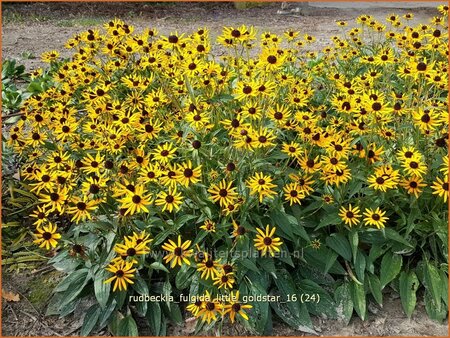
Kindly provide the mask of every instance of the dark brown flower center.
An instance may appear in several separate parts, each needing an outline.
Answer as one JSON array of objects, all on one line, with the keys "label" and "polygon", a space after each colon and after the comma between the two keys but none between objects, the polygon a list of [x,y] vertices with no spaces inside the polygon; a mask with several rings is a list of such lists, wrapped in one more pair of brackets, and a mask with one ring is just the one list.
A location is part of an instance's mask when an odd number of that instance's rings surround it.
[{"label": "dark brown flower center", "polygon": [[263,241],[263,242],[266,246],[270,246],[272,243],[272,239],[269,237],[265,237]]}]

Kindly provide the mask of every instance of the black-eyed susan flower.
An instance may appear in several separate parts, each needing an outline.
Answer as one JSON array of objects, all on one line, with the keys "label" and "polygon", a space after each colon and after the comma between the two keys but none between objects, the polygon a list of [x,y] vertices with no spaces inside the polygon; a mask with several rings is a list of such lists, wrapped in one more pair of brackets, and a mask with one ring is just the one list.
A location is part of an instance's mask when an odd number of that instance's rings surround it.
[{"label": "black-eyed susan flower", "polygon": [[153,158],[154,160],[159,162],[162,164],[166,164],[175,157],[175,152],[176,154],[177,148],[171,143],[163,143],[165,144],[158,145],[156,149],[152,152]]},{"label": "black-eyed susan flower", "polygon": [[[124,244],[118,243],[115,245],[114,249],[116,253],[123,257],[131,257],[131,259],[138,255],[144,255],[150,252],[150,250],[148,247],[149,242],[147,239],[139,238],[136,233],[132,236],[124,236]],[[138,242],[138,239],[142,239]]]},{"label": "black-eyed susan flower", "polygon": [[58,187],[58,188],[50,191],[46,193],[42,193],[40,196],[40,202],[42,202],[44,207],[47,208],[50,212],[55,210],[62,214],[65,208],[65,203],[68,197],[68,190],[65,188]]},{"label": "black-eyed susan flower", "polygon": [[295,183],[290,183],[283,187],[284,194],[285,198],[285,200],[289,202],[290,205],[295,204],[301,204],[301,200],[304,199],[305,195],[298,183],[294,182]]},{"label": "black-eyed susan flower", "polygon": [[185,309],[192,313],[196,318],[198,314],[200,310],[201,310],[204,308],[205,304],[203,300],[198,299],[191,303]]},{"label": "black-eyed susan flower", "polygon": [[92,200],[88,199],[87,194],[82,197],[73,196],[70,200],[71,205],[67,209],[68,214],[72,215],[71,221],[78,223],[87,219],[92,219],[92,213],[97,209],[98,205],[101,201],[97,200]]},{"label": "black-eyed susan flower", "polygon": [[358,206],[353,206],[349,204],[348,208],[342,207],[340,209],[339,215],[343,222],[351,227],[351,226],[356,225],[360,222],[361,215],[360,210]]},{"label": "black-eyed susan flower", "polygon": [[368,208],[365,209],[364,214],[365,218],[364,219],[365,225],[371,225],[375,226],[379,229],[381,229],[385,227],[385,223],[387,222],[388,218],[389,217],[384,216],[386,213],[386,211],[382,211],[378,206],[375,210]]},{"label": "black-eyed susan flower", "polygon": [[209,219],[206,219],[201,227],[199,228],[205,230],[207,232],[208,232],[212,233],[216,231],[216,226],[215,228],[216,223]]},{"label": "black-eyed susan flower", "polygon": [[240,302],[239,297],[240,296],[239,291],[231,291],[230,296],[230,301],[224,307],[223,311],[223,315],[224,315],[228,314],[232,323],[234,323],[237,315],[241,317],[245,320],[249,320],[249,318],[246,312],[246,310],[250,310],[253,306],[249,304],[244,304]]},{"label": "black-eyed susan flower", "polygon": [[444,178],[438,177],[437,176],[431,187],[433,191],[432,193],[439,196],[439,197],[443,198],[444,202],[448,202],[447,201],[449,194],[449,188],[448,175],[445,175]]},{"label": "black-eyed susan flower", "polygon": [[183,263],[189,265],[191,264],[189,259],[193,254],[193,249],[189,248],[191,244],[191,240],[187,240],[182,242],[181,236],[178,236],[178,242],[176,243],[169,239],[166,243],[162,245],[162,249],[167,251],[169,253],[164,257],[165,263],[170,263],[170,267],[173,268],[177,265],[181,266]]},{"label": "black-eyed susan flower", "polygon": [[238,196],[236,191],[236,187],[232,187],[233,182],[231,181],[227,183],[224,178],[219,184],[212,184],[208,190],[211,195],[211,199],[215,202],[219,202],[221,207],[225,207],[230,204],[234,203]]},{"label": "black-eyed susan flower", "polygon": [[162,206],[162,211],[168,210],[170,212],[174,211],[178,211],[180,209],[183,202],[183,198],[181,193],[177,192],[177,188],[169,188],[168,192],[162,191],[161,191],[155,201],[156,206]]},{"label": "black-eyed susan flower", "polygon": [[104,283],[110,283],[114,280],[113,293],[117,289],[120,291],[127,289],[128,284],[134,284],[133,280],[136,269],[137,268],[133,268],[133,263],[124,261],[120,261],[113,264],[109,264],[106,270],[114,274],[111,278],[107,279]]},{"label": "black-eyed susan flower", "polygon": [[234,274],[232,273],[224,274],[226,273],[220,273],[211,279],[213,279],[213,285],[214,285],[219,289],[223,288],[226,289],[230,289],[232,288],[235,281]]},{"label": "black-eyed susan flower", "polygon": [[419,196],[422,192],[422,188],[426,186],[428,184],[424,183],[423,184],[423,179],[419,177],[415,176],[410,176],[412,177],[405,177],[401,183],[400,182],[401,186],[408,192],[408,194],[414,195],[417,199]]},{"label": "black-eyed susan flower", "polygon": [[271,255],[269,256],[274,256],[275,252],[280,252],[280,247],[283,243],[279,237],[273,237],[277,227],[273,227],[271,230],[269,225],[267,225],[265,231],[265,232],[257,227],[256,229],[258,233],[254,241],[254,245],[262,254],[262,256]]},{"label": "black-eyed susan flower", "polygon": [[210,291],[206,291],[206,293],[203,307],[198,312],[196,316],[202,320],[203,321],[209,323],[214,320],[215,321],[219,318],[217,317],[222,315],[222,313],[223,305],[215,298],[213,298],[209,292]]},{"label": "black-eyed susan flower", "polygon": [[147,207],[153,202],[150,195],[145,193],[144,186],[140,185],[135,187],[132,191],[126,189],[126,193],[125,197],[120,200],[121,204],[121,208],[126,209],[125,215],[132,215],[136,213],[144,212],[148,213],[149,211]]},{"label": "black-eyed susan flower", "polygon": [[202,166],[200,165],[194,168],[190,159],[186,162],[178,165],[178,173],[175,178],[182,185],[186,187],[190,185],[190,184],[194,184],[200,181],[201,175],[201,168]]},{"label": "black-eyed susan flower", "polygon": [[201,261],[197,263],[197,271],[201,273],[200,277],[205,280],[211,278],[213,278],[219,274],[218,268],[220,267],[220,264],[218,260],[214,260],[210,254],[206,253],[204,255],[204,259]]},{"label": "black-eyed susan flower", "polygon": [[272,197],[278,193],[272,189],[276,187],[276,185],[270,182],[274,181],[269,175],[265,175],[261,172],[254,175],[247,180],[247,187],[249,188],[252,195],[258,194],[260,203],[265,197],[274,198]]},{"label": "black-eyed susan flower", "polygon": [[48,223],[47,225],[39,226],[36,229],[37,232],[34,235],[34,243],[39,245],[42,249],[44,246],[46,250],[57,247],[58,241],[61,237],[61,234],[57,233],[57,226],[52,223]]}]

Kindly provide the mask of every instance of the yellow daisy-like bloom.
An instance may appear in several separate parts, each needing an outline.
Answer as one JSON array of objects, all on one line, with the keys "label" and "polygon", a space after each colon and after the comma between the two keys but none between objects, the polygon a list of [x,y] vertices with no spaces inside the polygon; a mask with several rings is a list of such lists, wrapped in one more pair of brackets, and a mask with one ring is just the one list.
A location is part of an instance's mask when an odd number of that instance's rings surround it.
[{"label": "yellow daisy-like bloom", "polygon": [[434,181],[432,186],[431,187],[433,191],[432,194],[435,194],[443,198],[446,203],[449,196],[449,186],[448,177],[446,174],[443,180],[439,177],[436,178],[436,181]]},{"label": "yellow daisy-like bloom", "polygon": [[198,314],[200,310],[201,310],[204,308],[205,302],[199,299],[193,303],[189,304],[186,308],[189,312],[190,311],[196,318]]},{"label": "yellow daisy-like bloom", "polygon": [[96,210],[100,200],[88,200],[87,195],[84,195],[82,198],[78,197],[72,197],[71,201],[74,205],[68,208],[67,212],[73,216],[71,221],[78,223],[87,219],[92,219],[92,212]]},{"label": "yellow daisy-like bloom", "polygon": [[181,236],[178,236],[178,242],[177,244],[173,241],[169,239],[161,248],[169,252],[164,258],[166,264],[170,262],[170,267],[173,268],[177,265],[182,266],[183,262],[188,265],[192,263],[187,259],[193,255],[193,249],[189,249],[192,240],[188,240],[183,243],[182,242]]},{"label": "yellow daisy-like bloom", "polygon": [[249,321],[249,318],[245,311],[246,310],[250,309],[254,306],[247,304],[243,304],[239,302],[239,291],[235,291],[234,293],[233,290],[230,294],[230,303],[224,306],[223,315],[229,314],[231,322],[234,323],[236,315],[238,315],[244,319]]},{"label": "yellow daisy-like bloom", "polygon": [[166,164],[175,157],[175,153],[177,149],[172,143],[165,143],[161,145],[158,145],[156,149],[152,153],[154,157],[153,158],[154,160],[159,162],[162,164]]},{"label": "yellow daisy-like bloom", "polygon": [[172,212],[173,210],[178,211],[181,207],[182,202],[183,204],[183,199],[181,195],[181,193],[177,193],[177,189],[175,187],[174,189],[170,188],[169,189],[167,193],[163,191],[160,192],[158,197],[155,202],[155,204],[159,206],[163,206],[162,211],[169,210],[167,211]]},{"label": "yellow daisy-like bloom", "polygon": [[68,190],[65,188],[58,187],[56,191],[54,190],[46,194],[42,194],[41,197],[40,201],[43,202],[45,207],[49,207],[49,212],[53,211],[57,211],[62,214],[64,209],[65,209],[65,202],[67,199],[68,194]]},{"label": "yellow daisy-like bloom", "polygon": [[402,166],[407,175],[414,175],[420,177],[421,177],[426,173],[427,167],[423,162],[418,159],[414,158],[413,158],[405,160],[402,164]]},{"label": "yellow daisy-like bloom", "polygon": [[277,227],[273,227],[271,230],[269,225],[267,225],[265,231],[265,232],[257,227],[256,229],[258,233],[254,240],[254,244],[257,249],[262,252],[262,256],[266,256],[267,253],[271,256],[274,256],[275,252],[280,252],[279,246],[281,246],[283,242],[277,237],[273,238]]},{"label": "yellow daisy-like bloom", "polygon": [[285,197],[286,201],[289,201],[290,205],[295,204],[293,203],[300,204],[301,204],[301,200],[305,197],[304,193],[298,183],[291,183],[286,185],[283,189],[285,193]]},{"label": "yellow daisy-like bloom", "polygon": [[213,299],[208,291],[206,291],[206,295],[203,308],[197,313],[196,317],[199,317],[203,320],[201,321],[205,321],[209,324],[212,320],[216,321],[217,319],[217,315],[222,315],[222,310],[223,306],[215,299]]},{"label": "yellow daisy-like bloom", "polygon": [[365,215],[364,221],[366,225],[373,225],[380,229],[385,227],[385,224],[388,219],[389,218],[384,216],[386,212],[387,211],[382,211],[379,207],[375,210],[374,210],[370,208],[366,208],[364,213],[364,217]]},{"label": "yellow daisy-like bloom", "polygon": [[426,186],[428,184],[423,183],[423,182],[422,178],[415,176],[413,176],[409,178],[405,178],[402,183],[401,181],[401,186],[407,190],[408,194],[413,194],[416,198],[420,197],[419,196],[422,192],[422,188]]},{"label": "yellow daisy-like bloom", "polygon": [[206,219],[201,227],[200,225],[200,229],[202,229],[208,232],[210,232],[212,233],[216,231],[215,225],[217,225],[212,220],[208,219],[207,220]]},{"label": "yellow daisy-like bloom", "polygon": [[133,237],[126,236],[124,239],[124,244],[117,243],[114,248],[114,249],[120,256],[125,257],[133,257],[137,255],[144,255],[150,252],[150,248],[149,250],[148,245],[149,242],[145,240],[141,241],[138,243],[135,239],[135,238],[136,233]]},{"label": "yellow daisy-like bloom", "polygon": [[230,204],[233,204],[236,199],[238,195],[235,187],[231,188],[233,182],[227,183],[224,178],[218,185],[215,184],[211,185],[208,191],[211,195],[211,199],[215,202],[219,202],[221,207],[225,207]]},{"label": "yellow daisy-like bloom", "polygon": [[216,275],[216,277],[213,277],[213,285],[217,286],[219,290],[222,287],[226,289],[230,289],[232,288],[234,283],[235,283],[234,274],[232,273],[227,273],[229,274],[223,273]]},{"label": "yellow daisy-like bloom", "polygon": [[144,186],[136,186],[132,191],[126,190],[126,196],[121,200],[121,204],[122,202],[121,208],[126,209],[124,216],[129,214],[133,216],[133,214],[142,212],[149,213],[147,206],[151,204],[151,199],[150,195],[144,193]]},{"label": "yellow daisy-like bloom", "polygon": [[43,248],[44,246],[48,251],[51,247],[55,248],[57,244],[57,240],[61,238],[60,234],[56,233],[57,229],[57,225],[50,223],[46,226],[36,228],[37,232],[38,233],[34,234],[35,240],[33,241],[35,244],[39,244],[39,247]]},{"label": "yellow daisy-like bloom", "polygon": [[252,195],[259,194],[259,201],[262,202],[263,198],[267,196],[271,198],[278,193],[274,192],[276,191],[270,190],[276,187],[276,185],[271,183],[273,179],[269,175],[264,175],[261,171],[250,178],[247,182],[247,187],[249,187],[251,191],[250,192]]},{"label": "yellow daisy-like bloom", "polygon": [[137,270],[133,266],[133,262],[128,262],[121,260],[123,261],[117,261],[114,263],[109,265],[106,270],[114,274],[114,276],[108,279],[104,282],[105,284],[114,281],[113,293],[118,287],[119,291],[127,290],[127,284],[135,284],[132,280],[134,277],[134,272]]},{"label": "yellow daisy-like bloom", "polygon": [[350,203],[348,207],[349,208],[341,207],[339,215],[344,222],[351,227],[352,226],[358,224],[360,220],[361,216],[359,207],[355,206],[354,208]]},{"label": "yellow daisy-like bloom", "polygon": [[219,261],[215,260],[213,260],[210,254],[206,253],[204,253],[204,258],[201,262],[197,263],[197,271],[202,273],[201,274],[200,278],[207,280],[207,279],[216,277],[219,273],[218,269],[220,265]]},{"label": "yellow daisy-like bloom", "polygon": [[201,175],[201,165],[195,168],[194,169],[190,160],[186,161],[188,162],[179,165],[178,170],[179,173],[176,177],[177,181],[182,185],[186,187],[190,184],[194,184],[200,181]]},{"label": "yellow daisy-like bloom", "polygon": [[58,59],[60,55],[56,50],[51,50],[53,51],[50,51],[42,53],[41,58],[43,62],[49,63]]}]

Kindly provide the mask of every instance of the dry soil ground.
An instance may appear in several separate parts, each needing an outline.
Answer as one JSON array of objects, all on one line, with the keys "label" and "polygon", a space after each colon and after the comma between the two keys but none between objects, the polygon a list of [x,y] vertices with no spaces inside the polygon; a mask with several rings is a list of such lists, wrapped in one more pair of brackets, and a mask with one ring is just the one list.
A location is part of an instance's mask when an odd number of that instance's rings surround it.
[{"label": "dry soil ground", "polygon": [[[146,27],[156,27],[163,35],[174,31],[183,32],[191,32],[200,27],[208,27],[213,37],[219,35],[223,26],[254,25],[261,33],[265,31],[280,33],[289,28],[313,35],[318,39],[315,48],[319,49],[328,44],[331,36],[339,34],[340,30],[335,24],[336,20],[354,20],[358,16],[367,12],[382,21],[391,11],[401,15],[407,12],[413,12],[415,16],[414,23],[425,22],[438,13],[432,9],[357,9],[307,8],[294,15],[277,15],[280,4],[273,3],[238,11],[231,3],[186,4],[164,3],[156,3],[43,3],[3,4],[2,21],[2,59],[13,58],[26,65],[27,69],[43,66],[39,57],[42,52],[53,49],[63,51],[64,42],[74,34],[93,27],[100,27],[103,22],[113,17],[118,17],[135,26],[138,31]],[[48,297],[48,292],[39,293],[40,289],[48,291],[55,279],[54,272],[37,273],[11,274],[6,272],[3,276],[3,289],[20,295],[20,300],[16,302],[2,301],[2,321],[3,335],[12,336],[37,335],[77,335],[83,312],[80,311],[73,316],[63,319],[52,317],[43,317],[44,310]],[[388,336],[392,335],[421,336],[425,335],[446,336],[448,331],[447,322],[442,325],[428,319],[421,301],[412,317],[409,321],[403,313],[399,299],[390,294],[386,294],[384,308],[371,307],[372,311],[366,323],[354,317],[347,327],[337,322],[314,317],[315,328],[320,334],[341,336],[362,335]],[[273,334],[301,336],[302,332],[294,331],[282,324],[276,322]],[[175,327],[170,330],[171,334],[188,335],[189,327]],[[223,333],[233,335],[246,334],[238,329],[233,329]],[[61,54],[67,57],[70,53],[66,51]]]}]

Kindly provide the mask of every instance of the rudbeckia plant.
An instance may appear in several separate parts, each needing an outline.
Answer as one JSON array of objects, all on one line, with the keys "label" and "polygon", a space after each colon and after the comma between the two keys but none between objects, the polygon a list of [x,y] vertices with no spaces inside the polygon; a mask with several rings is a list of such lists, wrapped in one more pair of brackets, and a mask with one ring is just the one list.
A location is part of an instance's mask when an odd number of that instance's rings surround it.
[{"label": "rudbeckia plant", "polygon": [[[439,19],[418,26],[408,25],[411,16],[390,15],[384,23],[362,14],[350,30],[344,21],[337,22],[343,35],[333,37],[329,46],[318,50],[315,37],[291,28],[282,35],[258,31],[252,27],[225,27],[215,41],[211,41],[208,29],[161,35],[153,28],[139,32],[118,18],[105,23],[103,29],[77,33],[65,46],[73,52],[66,60],[56,51],[45,52],[41,59],[51,65],[35,73],[52,79],[52,86],[26,99],[20,109],[22,117],[9,131],[7,146],[25,159],[19,173],[38,202],[28,215],[35,226],[34,244],[53,253],[50,263],[65,276],[55,289],[48,313],[62,316],[73,313],[82,298],[96,299],[84,318],[83,335],[107,327],[115,335],[137,334],[136,317],[145,317],[154,335],[166,335],[168,322],[183,323],[188,316],[196,320],[196,333],[239,323],[253,334],[272,334],[272,319],[283,320],[292,327],[315,333],[310,314],[348,321],[354,315],[367,319],[369,302],[381,305],[387,289],[400,294],[405,315],[411,317],[420,293],[430,317],[439,321],[447,317],[448,205],[448,49],[447,20],[448,8],[439,7]],[[167,301],[137,301],[129,296],[153,297]],[[213,56],[216,43],[228,52],[221,57]]]}]

